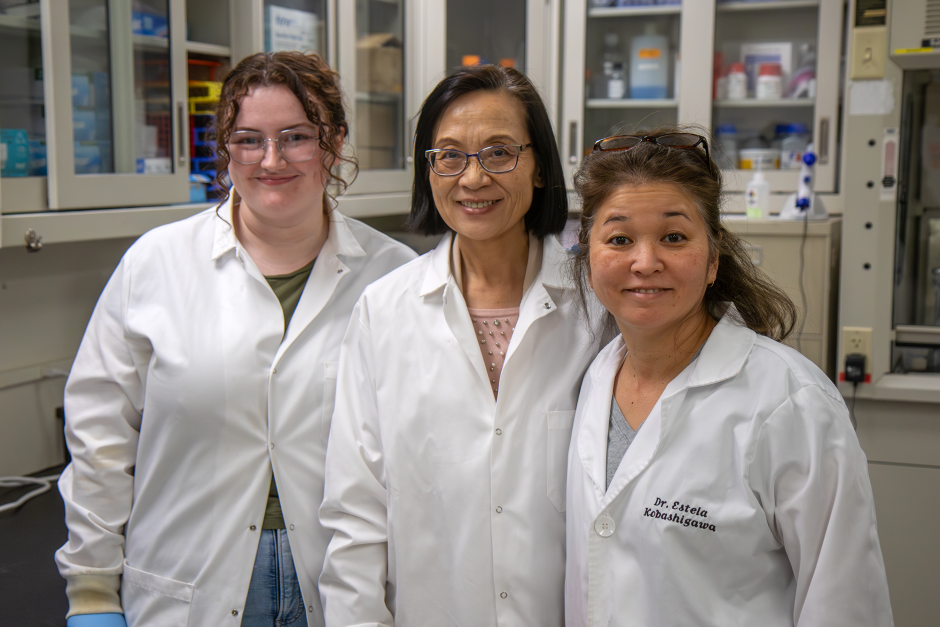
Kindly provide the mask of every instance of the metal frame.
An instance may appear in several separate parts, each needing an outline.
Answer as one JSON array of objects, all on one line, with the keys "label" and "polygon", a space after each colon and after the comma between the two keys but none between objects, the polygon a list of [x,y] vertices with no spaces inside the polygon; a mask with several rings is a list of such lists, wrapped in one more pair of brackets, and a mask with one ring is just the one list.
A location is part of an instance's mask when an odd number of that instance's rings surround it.
[{"label": "metal frame", "polygon": [[[43,61],[45,75],[44,88],[47,115],[48,203],[50,209],[74,209],[183,202],[188,201],[188,130],[185,32],[185,0],[169,0],[170,16],[170,31],[171,97],[175,114],[172,137],[174,173],[166,175],[112,174],[75,174],[71,92],[71,73],[69,8],[67,3],[41,0],[41,14]],[[113,92],[118,92],[124,77],[125,54],[112,54]],[[121,117],[132,113],[123,108],[111,112],[115,117],[114,136],[126,134],[133,125]],[[115,145],[115,158],[126,158],[122,145],[119,140]],[[123,47],[128,43],[115,33],[111,43]],[[126,107],[125,101],[116,93],[112,105]]]}]

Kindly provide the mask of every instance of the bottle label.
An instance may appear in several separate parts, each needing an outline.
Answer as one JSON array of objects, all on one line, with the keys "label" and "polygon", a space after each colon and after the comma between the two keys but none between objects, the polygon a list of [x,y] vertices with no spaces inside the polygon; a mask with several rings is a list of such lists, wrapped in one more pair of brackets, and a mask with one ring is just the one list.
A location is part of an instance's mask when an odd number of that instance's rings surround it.
[{"label": "bottle label", "polygon": [[644,59],[653,59],[660,58],[661,54],[660,49],[656,48],[641,48],[638,52],[639,58]]}]

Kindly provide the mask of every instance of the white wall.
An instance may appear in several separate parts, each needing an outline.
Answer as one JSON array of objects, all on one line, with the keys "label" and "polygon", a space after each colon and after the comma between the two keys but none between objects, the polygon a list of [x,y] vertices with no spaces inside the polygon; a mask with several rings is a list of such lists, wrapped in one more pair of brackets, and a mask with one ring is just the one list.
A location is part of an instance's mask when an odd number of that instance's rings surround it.
[{"label": "white wall", "polygon": [[59,374],[68,369],[77,349],[86,325],[100,293],[121,257],[134,238],[47,245],[40,252],[31,253],[20,247],[0,249],[0,475],[18,475],[30,473],[62,463],[64,456],[61,420],[56,418],[55,409],[61,406],[65,378]]}]

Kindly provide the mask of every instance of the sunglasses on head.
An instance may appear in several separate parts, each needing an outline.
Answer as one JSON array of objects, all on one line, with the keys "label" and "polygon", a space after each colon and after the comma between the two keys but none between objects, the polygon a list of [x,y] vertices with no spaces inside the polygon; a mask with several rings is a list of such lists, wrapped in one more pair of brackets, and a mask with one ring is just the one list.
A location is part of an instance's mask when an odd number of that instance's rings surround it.
[{"label": "sunglasses on head", "polygon": [[649,142],[669,148],[693,149],[701,145],[704,149],[706,162],[711,173],[712,169],[707,140],[700,135],[689,133],[668,133],[656,136],[621,135],[606,137],[598,140],[594,143],[593,151],[611,152],[627,150],[645,142]]}]

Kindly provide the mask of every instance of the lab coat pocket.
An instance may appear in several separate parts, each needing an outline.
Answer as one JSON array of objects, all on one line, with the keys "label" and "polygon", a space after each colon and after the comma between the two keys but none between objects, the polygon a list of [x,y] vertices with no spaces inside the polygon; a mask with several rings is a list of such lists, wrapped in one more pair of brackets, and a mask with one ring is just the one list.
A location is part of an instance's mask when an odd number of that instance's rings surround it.
[{"label": "lab coat pocket", "polygon": [[549,498],[559,512],[565,512],[567,463],[568,451],[575,414],[574,410],[568,411],[553,411],[547,413],[547,494]]},{"label": "lab coat pocket", "polygon": [[325,444],[328,440],[332,416],[334,410],[338,372],[338,362],[324,362],[323,401],[321,423],[321,439]]},{"label": "lab coat pocket", "polygon": [[123,609],[128,626],[141,625],[166,625],[187,626],[194,587],[192,584],[177,581],[130,567],[125,559],[123,569],[123,578],[121,592]]}]

